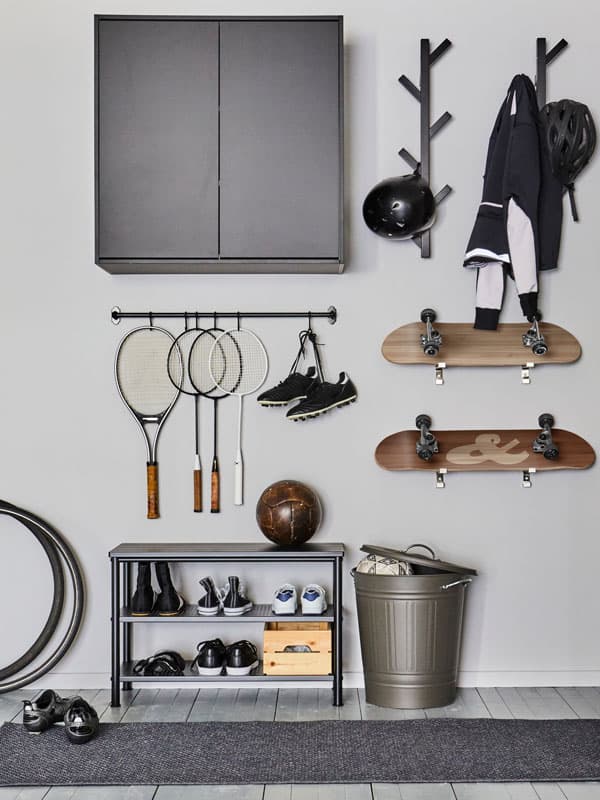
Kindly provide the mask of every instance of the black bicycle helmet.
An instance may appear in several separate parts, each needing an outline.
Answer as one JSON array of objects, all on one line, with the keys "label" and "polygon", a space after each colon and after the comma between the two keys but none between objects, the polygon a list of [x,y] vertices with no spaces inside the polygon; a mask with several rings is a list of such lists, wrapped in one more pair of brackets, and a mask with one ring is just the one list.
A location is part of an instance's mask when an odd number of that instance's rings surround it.
[{"label": "black bicycle helmet", "polygon": [[545,127],[546,141],[553,174],[569,192],[573,219],[578,222],[578,217],[574,197],[574,181],[589,161],[594,151],[596,143],[596,132],[594,122],[588,107],[584,104],[567,99],[546,104],[541,111],[542,119]]},{"label": "black bicycle helmet", "polygon": [[363,204],[363,217],[368,227],[380,236],[397,240],[406,240],[423,233],[431,227],[435,220],[435,201],[430,187],[417,171],[415,173],[386,179],[377,184],[368,194]]}]

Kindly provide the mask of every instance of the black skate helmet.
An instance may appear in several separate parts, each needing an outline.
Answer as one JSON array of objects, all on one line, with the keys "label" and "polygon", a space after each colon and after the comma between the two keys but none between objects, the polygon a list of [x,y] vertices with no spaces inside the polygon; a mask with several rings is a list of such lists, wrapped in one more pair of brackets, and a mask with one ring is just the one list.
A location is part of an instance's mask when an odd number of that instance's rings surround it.
[{"label": "black skate helmet", "polygon": [[409,239],[429,229],[435,221],[435,202],[431,189],[416,170],[413,174],[389,178],[380,182],[369,192],[363,204],[363,217],[368,227],[374,232],[383,237],[399,240]]},{"label": "black skate helmet", "polygon": [[542,118],[544,125],[547,145],[553,174],[569,192],[573,220],[578,221],[574,198],[574,181],[589,161],[595,149],[596,139],[595,125],[588,107],[584,104],[566,99],[546,104],[541,111]]}]

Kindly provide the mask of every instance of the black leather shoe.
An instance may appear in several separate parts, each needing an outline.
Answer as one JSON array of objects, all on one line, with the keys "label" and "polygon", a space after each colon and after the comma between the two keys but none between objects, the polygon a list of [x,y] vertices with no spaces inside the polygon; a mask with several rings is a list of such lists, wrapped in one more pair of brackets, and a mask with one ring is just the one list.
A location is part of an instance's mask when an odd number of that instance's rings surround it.
[{"label": "black leather shoe", "polygon": [[335,408],[339,408],[355,401],[357,397],[357,389],[349,377],[345,372],[340,372],[338,383],[323,382],[312,389],[304,400],[287,412],[286,417],[293,421],[303,420],[315,417]]},{"label": "black leather shoe", "polygon": [[234,676],[248,675],[254,669],[259,665],[258,653],[254,644],[246,640],[241,640],[226,647],[226,658],[225,667],[227,675]]},{"label": "black leather shoe", "polygon": [[137,586],[131,602],[131,614],[134,616],[147,616],[153,613],[156,596],[151,584],[150,562],[138,562],[137,577]]},{"label": "black leather shoe", "polygon": [[156,606],[159,616],[175,616],[179,614],[183,611],[185,605],[185,601],[176,591],[172,583],[169,568],[168,562],[155,562],[156,577],[161,590],[156,601]]},{"label": "black leather shoe", "polygon": [[217,676],[221,674],[225,659],[226,649],[223,643],[220,639],[215,639],[201,642],[197,645],[198,654],[192,664],[192,669],[201,675],[212,676]]},{"label": "black leather shoe", "polygon": [[91,740],[98,733],[99,723],[97,712],[82,697],[78,696],[70,700],[64,715],[65,733],[70,742],[77,744],[83,744]]},{"label": "black leather shoe", "polygon": [[228,585],[224,590],[222,597],[223,609],[224,614],[228,616],[237,616],[242,615],[252,610],[253,604],[244,594],[241,589],[238,576],[230,576],[228,579]]},{"label": "black leather shoe", "polygon": [[23,725],[28,732],[33,733],[40,733],[46,730],[54,723],[63,721],[64,715],[68,705],[74,698],[62,698],[53,690],[49,689],[44,691],[34,701],[26,700],[23,701]]}]

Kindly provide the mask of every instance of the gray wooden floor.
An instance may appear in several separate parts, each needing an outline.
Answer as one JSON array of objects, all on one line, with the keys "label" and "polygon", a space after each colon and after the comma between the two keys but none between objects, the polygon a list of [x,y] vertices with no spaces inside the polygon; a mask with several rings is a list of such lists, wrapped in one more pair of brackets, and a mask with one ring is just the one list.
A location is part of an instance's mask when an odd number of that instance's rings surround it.
[{"label": "gray wooden floor", "polygon": [[[264,720],[293,721],[324,719],[405,719],[447,717],[538,718],[600,718],[600,688],[511,688],[461,689],[454,705],[436,709],[405,711],[380,708],[366,704],[363,690],[345,690],[343,708],[331,707],[331,689],[253,689],[236,690],[228,689],[141,689],[123,694],[123,705],[117,709],[110,709],[109,691],[63,691],[64,695],[81,694],[96,708],[103,722]],[[0,788],[0,800],[178,800],[336,800],[600,800],[600,783],[441,784],[303,785],[67,787]],[[23,698],[35,696],[25,690],[0,696],[0,722],[20,719]]]}]

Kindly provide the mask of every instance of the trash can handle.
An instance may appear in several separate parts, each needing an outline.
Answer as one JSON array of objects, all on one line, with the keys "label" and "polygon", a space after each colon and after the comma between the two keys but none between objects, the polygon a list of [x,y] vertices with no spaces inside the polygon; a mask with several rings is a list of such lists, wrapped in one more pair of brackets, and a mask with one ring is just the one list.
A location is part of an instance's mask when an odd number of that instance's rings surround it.
[{"label": "trash can handle", "polygon": [[467,585],[473,582],[471,577],[463,577],[463,578],[441,586],[441,590],[447,590],[455,586],[460,585]]},{"label": "trash can handle", "polygon": [[417,547],[425,549],[429,552],[434,560],[436,560],[436,556],[435,553],[432,548],[424,544],[418,543],[414,543],[416,544],[411,544],[409,547],[405,548],[404,552],[407,552],[412,549]]}]

